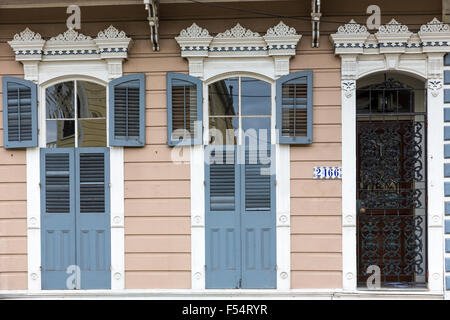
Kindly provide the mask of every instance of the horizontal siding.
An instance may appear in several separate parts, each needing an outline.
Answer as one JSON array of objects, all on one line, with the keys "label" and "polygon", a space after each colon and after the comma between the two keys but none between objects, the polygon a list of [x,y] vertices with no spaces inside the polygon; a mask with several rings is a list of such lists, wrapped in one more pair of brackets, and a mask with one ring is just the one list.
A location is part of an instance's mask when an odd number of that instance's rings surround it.
[{"label": "horizontal siding", "polygon": [[17,237],[11,236],[9,237],[3,237],[0,242],[0,257],[3,255],[7,255],[26,254],[27,250],[27,242],[25,237]]},{"label": "horizontal siding", "polygon": [[296,271],[338,271],[342,270],[342,257],[340,253],[301,253],[293,252],[291,255],[291,262],[296,265]]},{"label": "horizontal siding", "polygon": [[[27,236],[26,221],[26,150],[7,150],[3,148],[4,143],[3,138],[4,133],[3,112],[3,97],[2,86],[0,83],[0,290],[22,290],[27,289]],[[4,36],[8,29],[0,28],[0,78],[7,76],[11,76],[23,78],[23,65],[15,61],[13,52],[10,47],[6,42],[13,38]],[[21,31],[14,26],[16,32]],[[1,17],[0,21],[4,21]]]},{"label": "horizontal siding", "polygon": [[147,198],[143,199],[139,198],[137,199],[125,199],[125,211],[128,217],[134,217],[138,216],[149,217],[157,216],[159,217],[164,216],[168,217],[175,216],[190,216],[186,212],[186,208],[190,208],[190,199],[186,198],[170,199],[170,201],[165,198]]},{"label": "horizontal siding", "polygon": [[293,234],[292,239],[291,249],[292,253],[332,253],[341,252],[342,246],[341,239],[342,241],[341,234]]},{"label": "horizontal siding", "polygon": [[[27,289],[27,272],[23,272],[17,271],[19,272],[0,272],[0,290],[23,290]],[[18,269],[22,269],[21,265],[20,267],[19,265]]]},{"label": "horizontal siding", "polygon": [[191,287],[190,282],[191,284],[190,278],[191,276],[190,271],[131,271],[127,269],[125,276],[126,289],[140,289],[144,288],[148,289],[153,288],[176,289],[188,289]]},{"label": "horizontal siding", "polygon": [[292,288],[315,289],[325,289],[342,288],[342,271],[305,271],[291,270],[291,284]]},{"label": "horizontal siding", "polygon": [[158,271],[162,270],[171,271],[190,271],[190,253],[154,253],[150,253],[126,254],[125,258],[126,264],[126,269],[130,271]]},{"label": "horizontal siding", "polygon": [[128,235],[125,250],[126,253],[173,253],[189,253],[191,248],[189,239],[189,235],[185,234],[176,235],[172,234],[168,235],[163,235],[154,234],[150,235]]},{"label": "horizontal siding", "polygon": [[7,255],[0,255],[0,273],[17,272],[27,272],[27,255],[25,254],[9,254]]},{"label": "horizontal siding", "polygon": [[300,215],[303,216],[307,215],[316,216],[340,216],[342,203],[341,197],[336,198],[291,198],[291,215],[296,216]]},{"label": "horizontal siding", "polygon": [[188,198],[190,194],[189,188],[190,184],[188,180],[174,181],[149,180],[143,181],[130,181],[125,178],[125,198],[139,198],[143,199],[148,198],[151,194],[151,198],[164,198],[168,199],[173,198]]},{"label": "horizontal siding", "polygon": [[162,234],[169,235],[190,235],[190,221],[189,217],[126,217],[125,221],[127,228],[127,235],[131,234],[148,235]]},{"label": "horizontal siding", "polygon": [[[188,72],[186,61],[180,57],[178,45],[173,39],[161,41],[161,52],[157,53],[150,52],[148,41],[138,39],[130,52],[130,58],[123,68],[125,74],[140,72],[146,72],[146,99],[147,103],[146,116],[146,145],[143,149],[125,149],[125,212],[126,216],[125,231],[125,248],[126,288],[190,288],[190,164],[175,164],[172,159],[190,161],[188,148],[181,150],[167,147],[166,75],[167,71]],[[160,36],[164,37],[163,25]]]},{"label": "horizontal siding", "polygon": [[341,234],[341,216],[291,216],[291,235],[293,236],[296,234],[333,234],[337,235]]}]

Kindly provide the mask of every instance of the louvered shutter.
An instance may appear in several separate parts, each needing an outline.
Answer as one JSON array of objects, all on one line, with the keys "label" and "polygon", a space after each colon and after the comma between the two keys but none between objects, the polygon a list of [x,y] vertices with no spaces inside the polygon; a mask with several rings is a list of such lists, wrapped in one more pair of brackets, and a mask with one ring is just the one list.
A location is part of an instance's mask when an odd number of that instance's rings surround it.
[{"label": "louvered shutter", "polygon": [[221,150],[219,151],[212,151],[212,156],[218,161],[210,164],[209,168],[210,186],[209,185],[210,194],[209,198],[211,211],[235,211],[236,193],[236,173],[234,157],[234,150]]},{"label": "louvered shutter", "polygon": [[185,145],[198,145],[202,143],[202,80],[188,75],[177,73],[167,73],[167,112],[168,146]]},{"label": "louvered shutter", "polygon": [[262,163],[260,158],[261,150],[245,150],[245,167],[243,172],[245,180],[245,193],[244,191],[245,207],[245,211],[271,211],[271,186],[270,162],[267,164]]},{"label": "louvered shutter", "polygon": [[242,260],[242,288],[252,289],[265,288],[276,288],[276,231],[275,188],[275,176],[274,172],[275,166],[271,158],[271,146],[269,145],[267,150],[245,150],[245,163],[240,165],[241,175],[241,179],[240,183],[241,189],[241,226],[242,256],[246,258]]},{"label": "louvered shutter", "polygon": [[277,108],[277,118],[278,140],[279,144],[308,144],[312,143],[313,103],[313,71],[303,71],[284,76],[277,80],[277,92],[276,96]]},{"label": "louvered shutter", "polygon": [[239,288],[241,276],[240,235],[239,194],[239,182],[240,176],[239,167],[236,163],[236,148],[232,146],[227,148],[209,149],[207,155],[209,158],[206,164],[205,178],[207,183],[206,186],[206,215],[205,219],[206,227],[206,287],[210,289],[219,288]]},{"label": "louvered shutter", "polygon": [[145,82],[145,73],[128,75],[114,80],[109,83],[109,93],[110,115],[109,129],[110,135],[109,144],[112,146],[120,146],[139,147],[145,145]]},{"label": "louvered shutter", "polygon": [[81,272],[81,285],[82,289],[109,289],[111,285],[110,267],[111,263],[110,258],[111,245],[110,224],[110,197],[109,174],[110,170],[109,161],[109,148],[76,148],[76,162],[77,173],[76,182],[76,189],[78,197],[76,201],[76,210],[77,214],[76,229],[76,234],[77,262]]},{"label": "louvered shutter", "polygon": [[47,149],[41,148],[41,234],[42,250],[41,254],[42,266],[42,289],[67,289],[66,282],[68,276],[65,272],[70,265],[76,265],[75,248],[75,194],[74,149],[56,148]]},{"label": "louvered shutter", "polygon": [[30,81],[18,78],[8,77],[3,77],[3,88],[4,144],[4,148],[16,148],[37,147],[37,93],[37,88],[36,84]]}]

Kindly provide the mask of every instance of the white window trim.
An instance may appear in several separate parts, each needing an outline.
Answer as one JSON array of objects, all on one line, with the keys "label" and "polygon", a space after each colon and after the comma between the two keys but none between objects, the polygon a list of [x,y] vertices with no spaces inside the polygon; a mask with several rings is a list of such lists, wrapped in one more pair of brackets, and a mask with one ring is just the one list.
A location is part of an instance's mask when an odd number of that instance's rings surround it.
[{"label": "white window trim", "polygon": [[[342,114],[342,165],[343,169],[342,190],[342,216],[343,290],[350,293],[365,292],[357,287],[357,265],[356,198],[356,81],[367,75],[383,71],[396,71],[406,73],[424,80],[428,88],[427,102],[428,138],[428,172],[427,244],[428,262],[428,293],[444,294],[444,241],[443,230],[444,218],[443,135],[443,57],[446,52],[450,52],[450,47],[441,43],[450,39],[450,28],[436,19],[427,24],[422,26],[417,34],[408,31],[408,27],[393,20],[386,25],[381,26],[378,32],[371,35],[365,27],[353,21],[339,28],[337,33],[331,35],[335,48],[335,53],[341,56]],[[403,290],[403,294],[409,294],[407,290]]]},{"label": "white window trim", "polygon": [[[42,290],[41,271],[41,238],[40,219],[41,215],[40,192],[40,148],[46,148],[45,126],[45,89],[56,83],[69,80],[85,80],[94,82],[106,86],[107,116],[107,138],[109,142],[109,114],[108,81],[122,76],[122,61],[127,58],[128,49],[131,39],[127,37],[124,32],[111,27],[99,32],[95,39],[81,34],[71,29],[46,41],[41,38],[40,34],[34,32],[27,28],[22,32],[15,35],[13,40],[8,42],[16,54],[16,60],[22,62],[24,69],[25,79],[35,82],[38,86],[38,111],[39,135],[37,148],[27,148],[26,154],[27,172],[27,241],[28,263],[28,292],[47,292]],[[125,286],[124,239],[124,154],[123,147],[110,147],[110,174],[111,262],[111,290],[123,290]]]},{"label": "white window trim", "polygon": [[[208,118],[208,84],[221,79],[240,75],[253,77],[271,83],[272,103],[272,112],[271,127],[272,141],[276,141],[275,125],[276,105],[275,101],[276,85],[276,79],[283,75],[289,74],[289,58],[295,54],[295,49],[301,37],[295,30],[281,22],[267,31],[266,35],[262,36],[237,24],[234,28],[218,34],[214,37],[210,36],[208,31],[194,24],[190,27],[181,31],[180,35],[176,39],[181,48],[182,56],[187,58],[189,62],[189,74],[203,80],[203,120],[204,134],[203,139],[204,145],[208,144],[209,129]],[[290,146],[276,144],[276,239],[277,291],[290,290],[291,285],[290,236]],[[205,290],[205,222],[204,146],[194,146],[190,148],[191,174],[191,283],[194,290]]]}]

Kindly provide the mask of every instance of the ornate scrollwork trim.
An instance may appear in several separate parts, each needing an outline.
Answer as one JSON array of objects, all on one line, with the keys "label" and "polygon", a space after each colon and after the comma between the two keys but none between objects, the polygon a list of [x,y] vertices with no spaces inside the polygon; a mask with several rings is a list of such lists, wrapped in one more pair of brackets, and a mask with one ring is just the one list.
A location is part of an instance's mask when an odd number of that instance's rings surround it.
[{"label": "ornate scrollwork trim", "polygon": [[85,55],[89,55],[90,59],[117,58],[126,58],[129,44],[131,39],[126,36],[125,32],[119,30],[111,25],[106,29],[99,32],[95,38],[83,34],[73,29],[69,29],[63,33],[53,37],[48,40],[43,40],[40,34],[34,32],[27,28],[20,33],[15,35],[12,41],[8,42],[15,52],[17,61],[31,60],[36,61],[44,60],[48,61],[57,60],[70,60]]},{"label": "ornate scrollwork trim", "polygon": [[355,81],[343,81],[342,84],[342,89],[346,98],[351,98],[353,95],[356,89],[356,85]]},{"label": "ornate scrollwork trim", "polygon": [[288,56],[295,55],[295,50],[298,42],[302,36],[297,34],[295,29],[281,21],[276,25],[268,29],[264,37],[258,33],[244,27],[238,23],[232,28],[218,34],[213,38],[207,29],[201,27],[194,23],[188,28],[181,30],[180,34],[175,38],[181,48],[183,57],[206,57],[211,55],[216,57],[243,56]]}]

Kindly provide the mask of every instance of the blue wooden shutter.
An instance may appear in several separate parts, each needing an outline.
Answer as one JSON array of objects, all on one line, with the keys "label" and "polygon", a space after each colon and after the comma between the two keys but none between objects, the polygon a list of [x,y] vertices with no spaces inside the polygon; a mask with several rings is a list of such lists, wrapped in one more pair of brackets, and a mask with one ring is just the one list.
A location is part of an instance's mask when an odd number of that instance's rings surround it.
[{"label": "blue wooden shutter", "polygon": [[[245,162],[240,165],[241,177],[240,185],[241,187],[241,209],[242,265],[242,282],[241,287],[250,289],[265,288],[276,288],[276,223],[275,194],[275,163],[271,156],[271,146],[269,145],[267,150],[245,150]],[[244,152],[243,148],[240,152]],[[260,156],[264,154],[264,158]]]},{"label": "blue wooden shutter", "polygon": [[139,147],[145,145],[145,92],[146,88],[145,83],[145,73],[127,75],[109,82],[109,103],[110,107],[109,138],[109,144],[112,146],[120,146]]},{"label": "blue wooden shutter", "polygon": [[167,75],[167,128],[168,146],[185,145],[200,145],[202,142],[202,105],[203,101],[202,92],[202,80],[188,75],[177,73],[169,73]]},{"label": "blue wooden shutter", "polygon": [[4,148],[16,148],[37,147],[37,132],[38,128],[37,123],[37,88],[36,84],[30,81],[18,78],[8,77],[3,77],[3,105],[4,123]]},{"label": "blue wooden shutter", "polygon": [[277,122],[278,136],[278,142],[281,144],[310,144],[313,140],[312,130],[313,120],[313,71],[303,71],[290,74],[279,78],[276,83]]},{"label": "blue wooden shutter", "polygon": [[41,233],[42,289],[67,289],[66,282],[69,275],[65,272],[70,265],[76,265],[75,248],[75,194],[74,149],[56,148],[54,149],[41,149]]},{"label": "blue wooden shutter", "polygon": [[235,147],[230,147],[224,151],[211,150],[211,156],[217,159],[223,159],[213,163],[207,161],[205,170],[206,192],[206,216],[205,220],[206,226],[206,288],[239,288],[241,276],[241,262],[239,195],[239,167],[236,163],[236,152]]},{"label": "blue wooden shutter", "polygon": [[80,268],[81,274],[81,289],[109,289],[111,286],[111,273],[110,269],[111,261],[110,254],[111,250],[110,219],[110,207],[109,148],[77,148],[75,153],[76,163],[76,193],[78,196],[76,203],[76,250],[77,262]]}]

